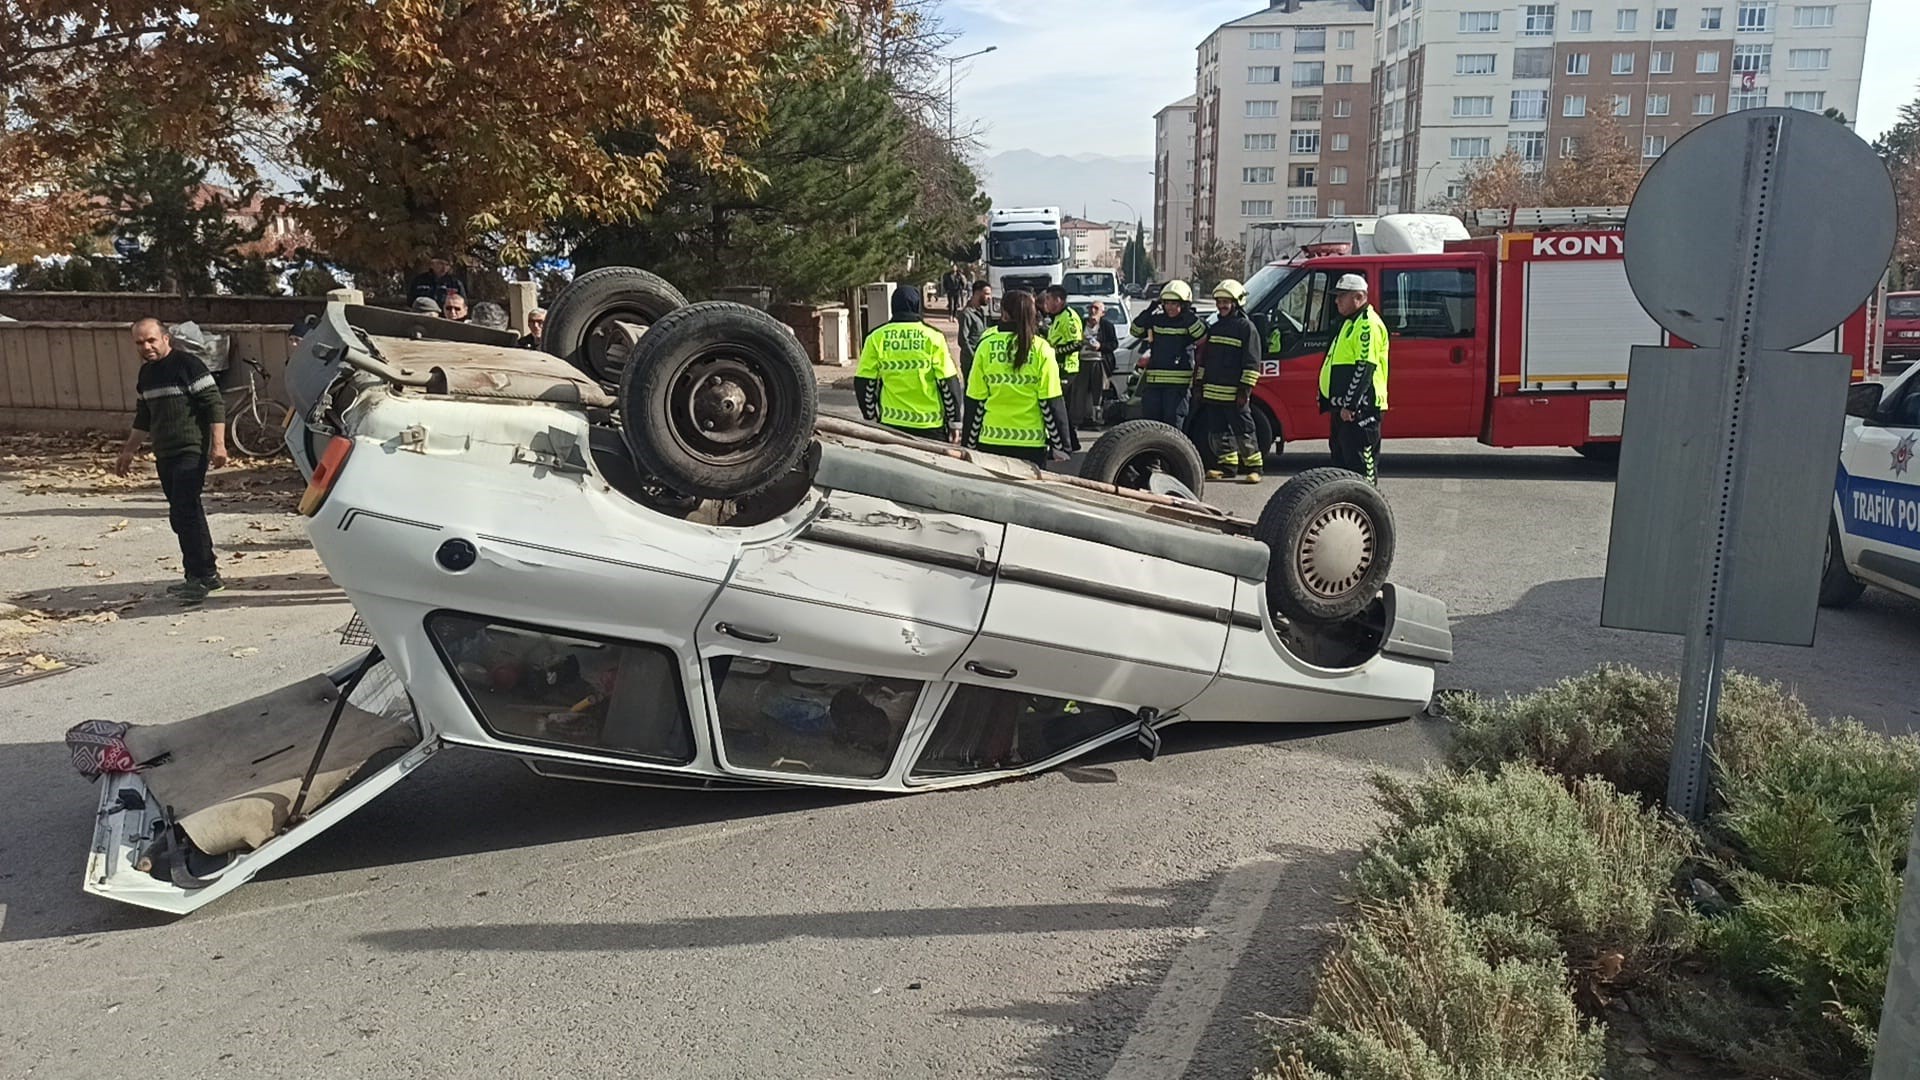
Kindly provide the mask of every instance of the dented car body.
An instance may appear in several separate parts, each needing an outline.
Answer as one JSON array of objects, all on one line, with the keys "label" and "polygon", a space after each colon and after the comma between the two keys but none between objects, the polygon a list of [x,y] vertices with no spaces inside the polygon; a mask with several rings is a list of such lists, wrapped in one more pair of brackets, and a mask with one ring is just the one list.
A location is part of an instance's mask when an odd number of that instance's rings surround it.
[{"label": "dented car body", "polygon": [[664,488],[631,454],[604,384],[551,356],[478,340],[433,340],[426,319],[334,305],[306,339],[288,374],[298,416],[288,446],[311,484],[305,502],[312,543],[377,647],[363,662],[217,714],[128,734],[140,771],[107,776],[85,889],[117,900],[183,913],[216,899],[393,784],[444,745],[510,754],[545,776],[704,789],[799,785],[899,794],[978,784],[1045,770],[1123,739],[1154,753],[1161,728],[1183,721],[1267,723],[1391,720],[1425,708],[1451,644],[1440,603],[1389,584],[1340,625],[1304,625],[1274,612],[1265,585],[1273,555],[1246,523],[1197,502],[1044,474],[1031,465],[819,419],[795,468],[740,499],[692,498]]}]

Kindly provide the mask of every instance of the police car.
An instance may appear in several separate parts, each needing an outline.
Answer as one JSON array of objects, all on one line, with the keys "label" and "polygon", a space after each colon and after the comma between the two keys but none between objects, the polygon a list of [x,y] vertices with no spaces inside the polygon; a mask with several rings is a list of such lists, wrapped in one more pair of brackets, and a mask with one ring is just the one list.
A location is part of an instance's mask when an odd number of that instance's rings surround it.
[{"label": "police car", "polygon": [[1426,707],[1452,646],[1443,603],[1390,582],[1393,519],[1373,487],[1336,469],[1296,476],[1253,522],[1207,506],[1163,467],[1191,449],[1178,431],[1141,421],[1100,456],[1107,479],[1057,475],[1030,464],[817,414],[816,379],[795,335],[766,313],[733,304],[685,304],[666,282],[627,267],[582,276],[548,313],[546,352],[512,348],[512,335],[398,312],[332,304],[290,361],[285,382],[299,417],[286,442],[309,484],[300,504],[316,551],[357,612],[353,631],[372,649],[341,668],[250,701],[171,724],[88,724],[70,734],[76,765],[103,783],[85,890],[167,912],[190,912],[243,883],[449,747],[504,753],[553,778],[710,790],[806,786],[912,794],[1023,776],[1126,740],[1151,759],[1169,723],[1375,721],[1409,717]]},{"label": "police car", "polygon": [[1869,583],[1920,599],[1920,366],[1912,367],[1890,383],[1868,382],[1852,387],[1837,477],[1833,516],[1820,598],[1824,606],[1839,607],[1854,601]]}]

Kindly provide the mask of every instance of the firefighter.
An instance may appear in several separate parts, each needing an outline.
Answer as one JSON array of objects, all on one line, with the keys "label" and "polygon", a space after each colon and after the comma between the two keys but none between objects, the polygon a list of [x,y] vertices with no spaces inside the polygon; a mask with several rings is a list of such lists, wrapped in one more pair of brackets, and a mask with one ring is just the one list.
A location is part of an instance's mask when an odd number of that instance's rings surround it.
[{"label": "firefighter", "polygon": [[1132,334],[1149,342],[1148,351],[1139,364],[1144,370],[1141,392],[1143,417],[1184,428],[1194,368],[1193,350],[1196,342],[1206,332],[1206,325],[1192,309],[1192,290],[1185,281],[1172,280],[1163,287],[1158,300],[1148,306],[1130,325]]},{"label": "firefighter", "polygon": [[903,286],[893,291],[892,320],[875,329],[864,342],[855,376],[856,394],[863,417],[899,432],[945,442],[957,442],[962,413],[962,384],[943,335],[922,321],[919,289]]},{"label": "firefighter", "polygon": [[[1039,297],[1040,309],[1048,320],[1045,337],[1058,362],[1068,397],[1069,421],[1077,421],[1081,412],[1075,408],[1084,392],[1078,388],[1081,352],[1085,339],[1084,325],[1079,315],[1067,303],[1067,291],[1062,285],[1054,284],[1047,287]],[[1074,424],[1069,423],[1067,450],[1078,451],[1080,447]]]},{"label": "firefighter", "polygon": [[1335,285],[1335,305],[1344,320],[1320,370],[1319,403],[1322,412],[1330,412],[1330,444],[1334,465],[1360,474],[1377,485],[1377,469],[1381,438],[1381,418],[1388,407],[1389,343],[1386,325],[1369,303],[1368,282],[1356,272],[1340,276]]},{"label": "firefighter", "polygon": [[1260,377],[1261,347],[1257,330],[1243,309],[1247,293],[1240,282],[1228,278],[1219,283],[1212,293],[1219,313],[1200,348],[1201,354],[1193,386],[1200,399],[1202,426],[1214,457],[1215,467],[1207,472],[1210,479],[1227,479],[1237,474],[1246,483],[1259,483],[1263,459],[1251,410],[1251,391]]},{"label": "firefighter", "polygon": [[970,370],[965,403],[965,445],[1042,464],[1064,458],[1071,428],[1066,415],[1059,366],[1050,346],[1039,335],[1036,305],[1032,293],[1016,289],[1004,293],[1000,325],[982,338]]}]

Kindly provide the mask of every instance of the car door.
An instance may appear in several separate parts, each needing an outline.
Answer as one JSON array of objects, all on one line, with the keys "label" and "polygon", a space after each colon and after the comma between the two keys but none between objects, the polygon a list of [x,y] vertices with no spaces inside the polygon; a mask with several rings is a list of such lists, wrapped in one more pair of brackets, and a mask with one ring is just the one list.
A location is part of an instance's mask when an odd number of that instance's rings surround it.
[{"label": "car door", "polygon": [[982,624],[993,585],[992,569],[1000,553],[1002,525],[839,491],[828,497],[823,511],[800,535],[747,547],[696,631],[719,766],[735,774],[859,787],[883,785],[895,772],[895,757],[911,725],[934,705],[927,694],[956,665]]},{"label": "car door", "polygon": [[1278,330],[1279,349],[1265,351],[1261,394],[1271,404],[1275,398],[1286,441],[1328,437],[1329,420],[1318,408],[1319,373],[1341,319],[1333,304],[1333,287],[1339,271],[1328,269],[1306,269],[1276,291],[1274,297],[1251,311],[1272,345],[1274,330]]},{"label": "car door", "polygon": [[1373,301],[1389,332],[1389,405],[1381,432],[1388,437],[1461,437],[1476,434],[1472,426],[1476,398],[1484,391],[1475,374],[1483,369],[1477,337],[1478,299],[1476,268],[1472,258],[1454,259],[1427,255],[1415,263],[1384,261],[1374,285]]},{"label": "car door", "polygon": [[1844,445],[1837,493],[1839,518],[1852,566],[1858,576],[1911,595],[1920,596],[1920,376],[1910,373],[1891,388],[1872,418],[1855,422]]}]

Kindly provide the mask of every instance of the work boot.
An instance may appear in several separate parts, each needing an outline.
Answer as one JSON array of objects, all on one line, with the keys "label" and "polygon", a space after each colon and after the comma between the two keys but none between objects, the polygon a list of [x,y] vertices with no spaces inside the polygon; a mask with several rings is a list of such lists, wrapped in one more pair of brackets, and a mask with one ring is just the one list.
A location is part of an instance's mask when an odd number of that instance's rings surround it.
[{"label": "work boot", "polygon": [[1206,477],[1210,480],[1223,480],[1228,478],[1228,474],[1222,470],[1214,469],[1206,471]]},{"label": "work boot", "polygon": [[195,583],[193,579],[189,578],[166,587],[165,592],[168,596],[179,597],[195,589]]},{"label": "work boot", "polygon": [[197,604],[202,602],[209,596],[226,591],[224,583],[218,576],[210,578],[189,580],[182,591],[174,595],[184,604]]},{"label": "work boot", "polygon": [[1256,484],[1260,482],[1262,478],[1260,473],[1256,471],[1254,472],[1249,472],[1240,477],[1241,482],[1249,484]]}]

